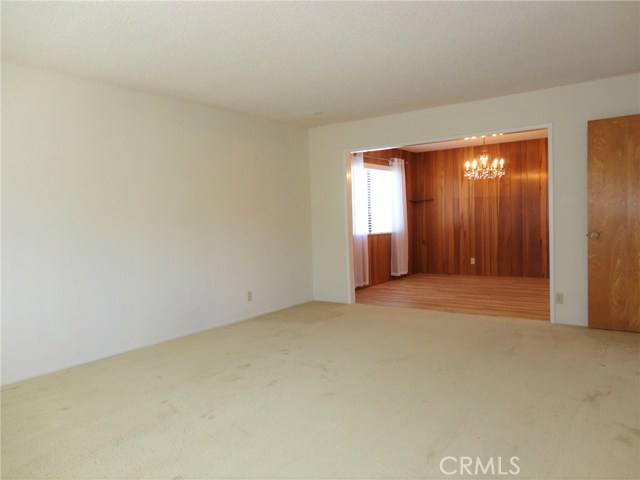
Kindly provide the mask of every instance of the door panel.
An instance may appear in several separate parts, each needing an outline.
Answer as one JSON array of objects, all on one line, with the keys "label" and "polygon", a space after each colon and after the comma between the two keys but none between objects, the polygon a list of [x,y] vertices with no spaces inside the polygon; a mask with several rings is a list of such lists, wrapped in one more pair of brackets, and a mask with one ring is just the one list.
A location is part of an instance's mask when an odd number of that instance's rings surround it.
[{"label": "door panel", "polygon": [[640,332],[640,115],[588,121],[588,198],[589,318],[589,327],[594,328]]}]

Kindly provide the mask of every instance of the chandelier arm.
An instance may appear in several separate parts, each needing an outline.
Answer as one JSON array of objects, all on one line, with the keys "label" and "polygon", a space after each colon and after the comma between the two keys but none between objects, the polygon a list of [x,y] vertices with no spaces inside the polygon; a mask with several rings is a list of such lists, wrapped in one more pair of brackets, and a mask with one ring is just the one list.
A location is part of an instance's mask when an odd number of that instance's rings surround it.
[{"label": "chandelier arm", "polygon": [[473,180],[488,179],[499,178],[505,175],[504,159],[494,158],[493,162],[489,163],[489,157],[486,145],[486,136],[483,135],[483,141],[482,152],[477,161],[475,157],[471,162],[467,160],[464,164],[464,177]]}]

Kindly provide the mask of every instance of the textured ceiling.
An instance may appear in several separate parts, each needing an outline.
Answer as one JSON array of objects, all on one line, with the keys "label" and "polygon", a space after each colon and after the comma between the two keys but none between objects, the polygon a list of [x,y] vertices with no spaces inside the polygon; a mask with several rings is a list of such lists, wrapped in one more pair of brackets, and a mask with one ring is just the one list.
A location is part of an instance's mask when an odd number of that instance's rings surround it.
[{"label": "textured ceiling", "polygon": [[50,68],[60,72],[203,102],[222,108],[306,126],[311,126],[485,98],[608,77],[640,71],[640,2],[149,2],[2,2],[2,56],[7,60]]}]

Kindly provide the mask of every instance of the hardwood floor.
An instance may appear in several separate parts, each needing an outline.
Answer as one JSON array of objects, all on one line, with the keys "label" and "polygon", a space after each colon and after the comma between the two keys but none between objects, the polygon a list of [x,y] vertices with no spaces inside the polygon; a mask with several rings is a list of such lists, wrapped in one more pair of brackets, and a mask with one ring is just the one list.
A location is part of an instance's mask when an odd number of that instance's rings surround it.
[{"label": "hardwood floor", "polygon": [[356,302],[377,305],[406,307],[462,313],[544,320],[549,320],[549,279],[522,277],[503,277],[460,275],[415,274],[406,277],[370,287],[356,290]]}]

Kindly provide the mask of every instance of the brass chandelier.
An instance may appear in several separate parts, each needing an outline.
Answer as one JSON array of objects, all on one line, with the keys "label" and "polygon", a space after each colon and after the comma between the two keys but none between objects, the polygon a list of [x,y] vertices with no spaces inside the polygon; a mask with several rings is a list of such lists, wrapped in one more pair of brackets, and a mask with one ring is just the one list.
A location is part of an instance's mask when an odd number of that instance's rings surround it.
[{"label": "brass chandelier", "polygon": [[483,135],[483,142],[482,153],[478,159],[474,158],[471,162],[467,160],[464,165],[465,168],[464,177],[472,180],[500,178],[505,175],[504,160],[503,158],[494,158],[490,164],[489,161],[489,155],[486,146],[486,137]]}]

